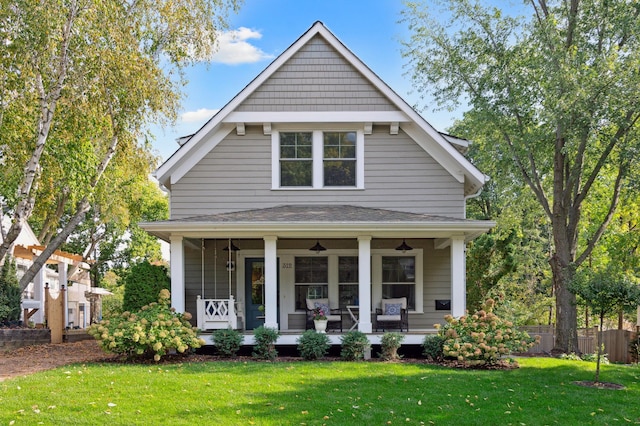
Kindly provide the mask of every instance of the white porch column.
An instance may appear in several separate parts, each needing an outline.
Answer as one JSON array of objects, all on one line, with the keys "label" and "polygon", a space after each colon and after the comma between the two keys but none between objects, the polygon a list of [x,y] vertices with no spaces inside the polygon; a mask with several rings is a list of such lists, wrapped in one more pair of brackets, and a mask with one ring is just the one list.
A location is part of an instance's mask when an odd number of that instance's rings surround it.
[{"label": "white porch column", "polygon": [[63,288],[67,290],[63,294],[63,328],[65,328],[69,325],[68,310],[68,295],[69,291],[68,287],[67,264],[63,262],[58,263],[58,276],[60,288],[61,289]]},{"label": "white porch column", "polygon": [[466,314],[466,281],[465,258],[465,245],[464,236],[455,236],[451,238],[451,312],[452,316],[457,317],[462,316]]},{"label": "white porch column", "polygon": [[277,281],[278,275],[277,252],[277,236],[265,236],[264,239],[265,279],[265,322],[264,326],[270,328],[278,329],[277,308]]},{"label": "white porch column", "polygon": [[170,236],[170,263],[171,285],[171,305],[177,312],[182,313],[185,311],[185,303],[184,260],[184,255],[183,236]]},{"label": "white porch column", "polygon": [[39,309],[35,313],[30,320],[37,324],[40,324],[44,322],[44,311],[45,301],[44,291],[46,276],[46,266],[43,266],[38,272],[35,277],[33,283],[33,299],[39,301],[40,305]]},{"label": "white porch column", "polygon": [[358,253],[359,289],[359,321],[358,330],[364,333],[372,333],[371,310],[372,305],[371,296],[371,236],[360,236],[358,239]]}]

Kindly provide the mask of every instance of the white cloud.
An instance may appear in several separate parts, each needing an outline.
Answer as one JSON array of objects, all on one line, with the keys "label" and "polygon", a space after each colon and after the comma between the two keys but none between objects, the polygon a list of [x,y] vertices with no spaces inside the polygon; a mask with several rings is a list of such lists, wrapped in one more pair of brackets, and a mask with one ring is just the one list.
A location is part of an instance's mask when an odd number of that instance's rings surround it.
[{"label": "white cloud", "polygon": [[267,54],[257,47],[249,43],[247,40],[254,39],[259,39],[263,36],[260,32],[244,27],[222,33],[218,37],[218,50],[211,56],[211,61],[220,63],[233,65],[245,63],[254,63],[263,60],[273,58],[273,55]]},{"label": "white cloud", "polygon": [[181,118],[182,123],[191,123],[202,122],[209,119],[219,111],[219,109],[212,109],[202,108],[195,111],[189,111],[182,113]]}]

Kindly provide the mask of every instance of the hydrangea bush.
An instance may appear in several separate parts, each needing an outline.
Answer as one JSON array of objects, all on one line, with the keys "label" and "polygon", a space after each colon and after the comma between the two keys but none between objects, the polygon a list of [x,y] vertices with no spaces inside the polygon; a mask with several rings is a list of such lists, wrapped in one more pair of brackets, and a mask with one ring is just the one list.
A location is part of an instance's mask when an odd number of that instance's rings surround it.
[{"label": "hydrangea bush", "polygon": [[511,322],[502,320],[492,312],[495,304],[493,299],[488,299],[480,310],[472,315],[467,315],[456,318],[450,315],[445,316],[446,324],[439,328],[439,335],[444,338],[443,349],[443,355],[448,358],[454,358],[459,361],[492,364],[497,363],[500,358],[513,352],[525,352],[531,347],[536,344],[539,339],[530,337],[527,333],[517,330]]},{"label": "hydrangea bush", "polygon": [[88,331],[99,343],[103,350],[132,357],[153,355],[154,360],[158,361],[171,350],[181,353],[201,347],[205,342],[197,336],[197,331],[188,321],[192,316],[188,313],[177,313],[170,305],[170,292],[164,288],[160,292],[158,301],[144,306],[136,313],[124,312],[120,317],[104,320],[91,326]]}]

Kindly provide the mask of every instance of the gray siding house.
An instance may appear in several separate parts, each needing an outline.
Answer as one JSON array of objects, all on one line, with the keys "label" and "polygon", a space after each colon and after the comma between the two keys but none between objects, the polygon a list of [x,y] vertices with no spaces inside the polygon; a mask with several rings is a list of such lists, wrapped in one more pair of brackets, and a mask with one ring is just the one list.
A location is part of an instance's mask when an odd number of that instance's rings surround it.
[{"label": "gray siding house", "polygon": [[465,313],[465,246],[468,241],[489,230],[496,223],[465,219],[465,200],[480,193],[487,178],[464,157],[467,142],[436,131],[332,34],[320,21],[316,23],[263,71],[194,135],[182,139],[180,149],[157,170],[158,179],[170,192],[170,220],[142,224],[144,229],[170,243],[172,304],[178,310],[196,313],[197,325],[204,330],[229,327],[248,331],[261,325],[293,332],[305,330],[308,299],[327,299],[331,309],[341,309],[343,329],[356,328],[368,334],[376,330],[376,310],[384,299],[404,297],[411,331],[429,331],[449,313],[458,316]]}]

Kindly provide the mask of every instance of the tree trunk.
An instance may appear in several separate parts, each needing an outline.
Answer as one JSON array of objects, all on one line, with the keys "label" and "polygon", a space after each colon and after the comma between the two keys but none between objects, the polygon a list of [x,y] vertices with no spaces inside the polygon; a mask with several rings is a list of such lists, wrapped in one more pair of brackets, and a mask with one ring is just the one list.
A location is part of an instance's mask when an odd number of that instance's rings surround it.
[{"label": "tree trunk", "polygon": [[556,254],[550,261],[553,273],[553,281],[554,291],[556,295],[556,320],[555,339],[553,352],[560,353],[579,353],[577,331],[577,318],[576,299],[575,295],[568,290],[568,286],[573,275],[570,266],[562,266]]},{"label": "tree trunk", "polygon": [[598,333],[597,342],[598,346],[597,351],[597,359],[596,372],[594,382],[599,384],[600,369],[602,350],[602,341],[604,313],[600,313],[600,328]]},{"label": "tree trunk", "polygon": [[[68,222],[63,230],[53,238],[49,245],[47,245],[42,253],[35,259],[30,267],[23,276],[20,281],[20,285],[21,291],[24,291],[29,284],[51,256],[66,240],[71,233],[82,221],[90,208],[90,204],[86,197],[78,203],[77,209],[74,215]],[[67,283],[60,283],[65,285]]]}]

